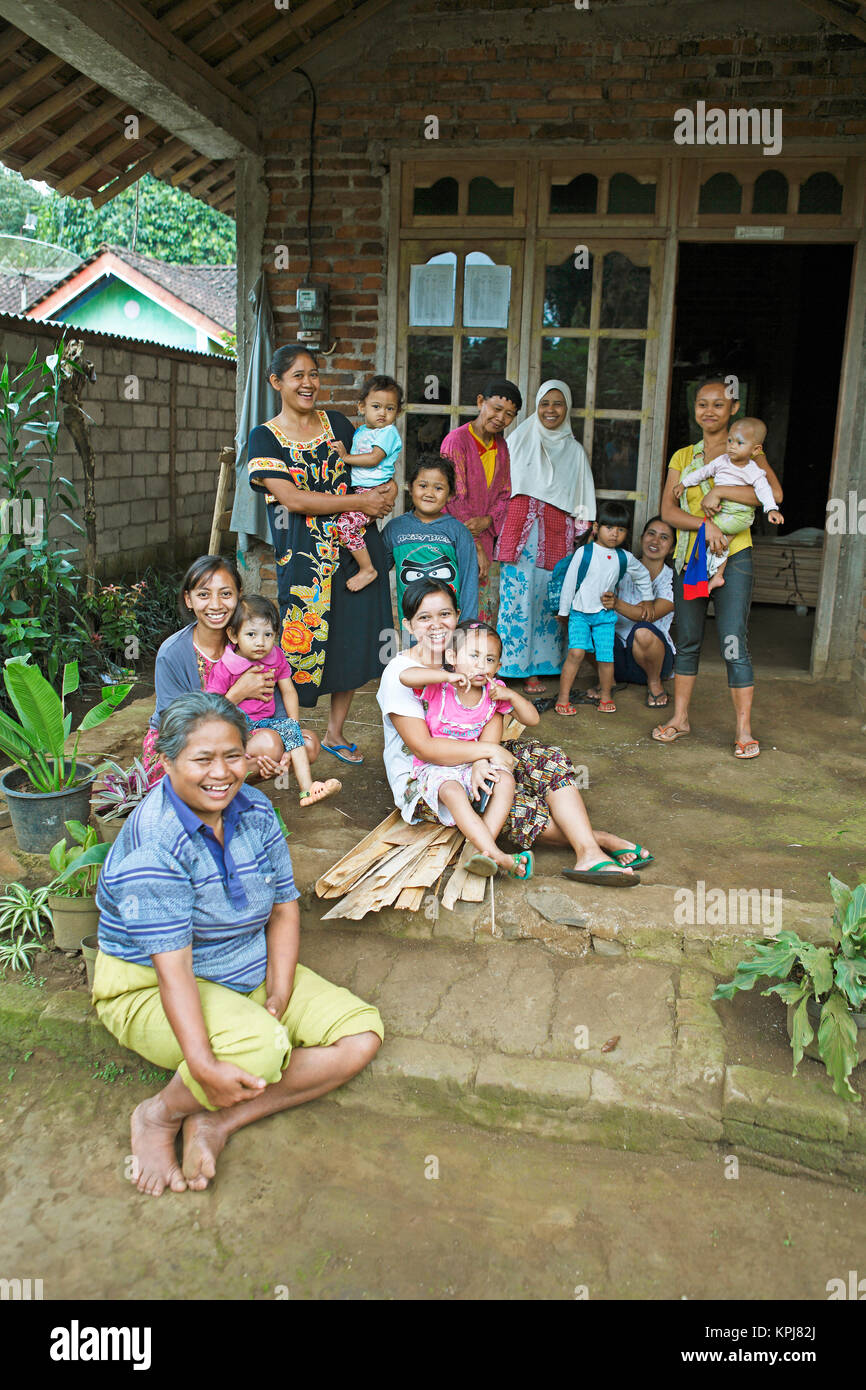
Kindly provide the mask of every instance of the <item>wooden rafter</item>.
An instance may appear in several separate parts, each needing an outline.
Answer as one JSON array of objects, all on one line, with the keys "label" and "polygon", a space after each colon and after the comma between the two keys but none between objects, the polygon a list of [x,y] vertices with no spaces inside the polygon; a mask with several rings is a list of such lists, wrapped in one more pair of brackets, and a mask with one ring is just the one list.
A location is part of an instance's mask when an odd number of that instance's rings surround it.
[{"label": "wooden rafter", "polygon": [[0,108],[4,108],[15,103],[18,98],[30,88],[51,75],[66,64],[64,60],[49,53],[28,67],[19,77],[8,83],[0,92]]},{"label": "wooden rafter", "polygon": [[161,23],[164,23],[175,33],[191,20],[196,18],[200,13],[211,8],[214,0],[183,0],[183,3],[162,12],[159,17]]},{"label": "wooden rafter", "polygon": [[186,181],[208,165],[211,162],[208,156],[198,156],[174,172],[169,181],[175,186]]},{"label": "wooden rafter", "polygon": [[866,41],[866,21],[834,0],[798,0],[801,4],[839,28],[857,38]]},{"label": "wooden rafter", "polygon": [[291,73],[336,40],[357,27],[391,3],[391,0],[366,0],[366,2],[337,22],[330,25],[311,41],[299,47],[285,58],[275,63],[267,73],[256,77],[243,84],[244,92],[256,96]]},{"label": "wooden rafter", "polygon": [[95,209],[99,208],[137,181],[145,174],[153,171],[154,167],[165,161],[163,167],[168,167],[172,161],[172,155],[176,158],[187,149],[183,141],[173,138],[133,165],[108,185],[92,196],[91,201]]},{"label": "wooden rafter", "polygon": [[[187,190],[192,196],[197,197],[209,189],[223,177],[225,172],[223,165],[219,165],[208,173],[202,179],[197,181]],[[234,162],[230,161],[229,166],[233,172],[234,169]]]},{"label": "wooden rafter", "polygon": [[[62,196],[78,188],[94,175],[105,169],[117,156],[129,151],[130,145],[138,142],[130,141],[124,134],[113,138],[94,151],[91,157],[83,164],[71,171],[56,186],[56,191]],[[142,139],[157,128],[157,122],[149,118],[142,118],[139,123],[139,139]]]},{"label": "wooden rafter", "polygon": [[173,33],[167,24],[158,19],[137,0],[114,0],[118,5],[153,39],[176,58],[202,77],[224,96],[236,103],[248,115],[252,114],[253,106],[234,85],[227,81],[218,69],[209,64]]},{"label": "wooden rafter", "polygon": [[190,36],[186,42],[200,55],[215,42],[231,31],[235,31],[259,13],[266,12],[270,14],[274,12],[273,0],[241,0],[212,20],[212,22]]},{"label": "wooden rafter", "polygon": [[114,119],[128,104],[121,99],[113,98],[102,102],[77,121],[61,135],[53,139],[40,154],[32,158],[20,171],[25,178],[32,178],[46,171],[62,155],[79,145],[82,140]]},{"label": "wooden rafter", "polygon": [[0,151],[7,149],[19,139],[28,134],[70,107],[72,103],[87,93],[95,89],[96,85],[91,79],[81,76],[24,114],[16,118],[4,129],[0,132]]},{"label": "wooden rafter", "polygon": [[3,61],[18,51],[23,44],[30,41],[27,35],[13,26],[11,26],[0,35],[0,61]]},{"label": "wooden rafter", "polygon": [[[243,47],[237,50],[217,65],[218,71],[225,74],[231,73],[255,57],[281,45],[293,31],[297,31],[314,19],[319,13],[334,6],[335,0],[308,0],[299,9],[283,11],[281,17]],[[324,32],[331,33],[331,26]]]}]

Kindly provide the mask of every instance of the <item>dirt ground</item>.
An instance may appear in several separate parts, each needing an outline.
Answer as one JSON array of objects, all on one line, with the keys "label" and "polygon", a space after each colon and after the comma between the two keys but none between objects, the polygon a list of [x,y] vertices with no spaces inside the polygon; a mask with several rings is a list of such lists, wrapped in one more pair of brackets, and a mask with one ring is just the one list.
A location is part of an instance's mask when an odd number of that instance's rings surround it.
[{"label": "dirt ground", "polygon": [[625,1153],[495,1134],[428,1119],[391,1120],[329,1099],[261,1122],[234,1137],[223,1155],[217,1183],[206,1192],[140,1197],[123,1179],[129,1111],[153,1087],[135,1077],[101,1076],[36,1055],[14,1067],[0,1099],[0,1140],[4,1154],[0,1205],[4,1274],[43,1279],[45,1299],[576,1299],[826,1300],[826,1282],[858,1267],[866,1234],[866,1194],[824,1182],[773,1174],[740,1162],[737,1178],[724,1153],[699,1161]]}]

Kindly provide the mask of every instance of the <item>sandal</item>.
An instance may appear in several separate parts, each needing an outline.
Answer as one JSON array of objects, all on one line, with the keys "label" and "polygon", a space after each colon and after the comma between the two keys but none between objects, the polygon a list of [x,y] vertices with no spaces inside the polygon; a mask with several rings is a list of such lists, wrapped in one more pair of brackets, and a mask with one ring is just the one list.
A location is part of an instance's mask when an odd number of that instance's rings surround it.
[{"label": "sandal", "polygon": [[[655,857],[648,852],[644,853],[642,845],[636,844],[630,849],[626,848],[621,850],[608,852],[611,858],[623,868],[631,868],[634,872],[656,861]],[[622,864],[622,856],[636,853],[636,858],[629,864]]]},{"label": "sandal", "polygon": [[524,682],[524,692],[528,695],[544,695],[546,692],[546,688],[541,680],[537,676],[532,676]]},{"label": "sandal", "polygon": [[493,859],[479,852],[466,861],[463,867],[468,872],[486,878],[495,876],[499,872],[499,867]]},{"label": "sandal", "polygon": [[664,691],[657,695],[647,689],[645,704],[650,708],[663,708],[667,706],[670,698],[668,692]]},{"label": "sandal", "polygon": [[758,741],[754,739],[750,739],[743,742],[737,741],[734,746],[734,756],[739,759],[744,760],[750,760],[759,756],[760,752],[760,747]]},{"label": "sandal", "polygon": [[655,741],[666,744],[671,743],[682,737],[687,736],[691,730],[681,730],[672,725],[668,726],[658,726],[652,730],[652,737]]},{"label": "sandal", "polygon": [[[532,876],[534,869],[534,854],[530,851],[524,851],[513,855],[515,867],[513,870],[508,870],[508,876],[523,881],[528,881]],[[517,871],[521,865],[525,865],[525,872],[521,873]]]},{"label": "sandal", "polygon": [[599,712],[607,714],[615,713],[617,707],[613,701],[599,701],[597,707]]},{"label": "sandal", "polygon": [[[573,881],[612,886],[636,886],[640,885],[640,879],[634,872],[628,873],[617,871],[618,867],[612,859],[605,859],[585,870],[567,869],[561,870],[561,875]],[[613,872],[607,871],[608,865]]]},{"label": "sandal", "polygon": [[572,716],[577,715],[578,711],[574,704],[567,703],[555,702],[555,709],[556,713],[561,716]]}]

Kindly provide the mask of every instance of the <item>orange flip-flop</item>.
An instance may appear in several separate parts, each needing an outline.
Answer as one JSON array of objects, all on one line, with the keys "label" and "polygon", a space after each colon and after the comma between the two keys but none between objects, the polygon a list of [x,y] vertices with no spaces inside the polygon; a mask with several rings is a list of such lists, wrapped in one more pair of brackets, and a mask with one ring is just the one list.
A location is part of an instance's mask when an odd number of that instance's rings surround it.
[{"label": "orange flip-flop", "polygon": [[734,747],[734,756],[741,760],[752,760],[760,755],[760,747],[758,741],[754,739],[743,741],[736,741]]},{"label": "orange flip-flop", "polygon": [[555,710],[558,715],[565,717],[575,716],[579,710],[573,705],[569,703],[563,703],[557,702],[555,705]]},{"label": "orange flip-flop", "polygon": [[667,726],[658,726],[652,730],[652,738],[656,741],[666,744],[676,741],[677,739],[688,735],[690,731],[677,729],[676,726],[671,725]]},{"label": "orange flip-flop", "polygon": [[608,714],[616,713],[616,704],[612,701],[599,701],[597,705],[598,712]]}]

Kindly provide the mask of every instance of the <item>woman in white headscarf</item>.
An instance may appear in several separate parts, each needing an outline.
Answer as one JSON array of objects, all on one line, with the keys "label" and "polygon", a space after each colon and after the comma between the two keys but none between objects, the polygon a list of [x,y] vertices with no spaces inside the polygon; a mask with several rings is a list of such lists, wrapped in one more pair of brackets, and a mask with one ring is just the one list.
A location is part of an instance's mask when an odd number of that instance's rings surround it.
[{"label": "woman in white headscarf", "polygon": [[577,539],[590,527],[596,515],[595,491],[587,454],[571,432],[572,394],[565,382],[550,379],[542,384],[535,398],[535,413],[519,426],[508,439],[512,497],[496,552],[501,563],[499,631],[504,646],[500,677],[525,679],[528,694],[542,694],[546,691],[538,676],[560,674],[563,657],[563,635],[547,597],[549,575],[559,560],[573,552]]}]

